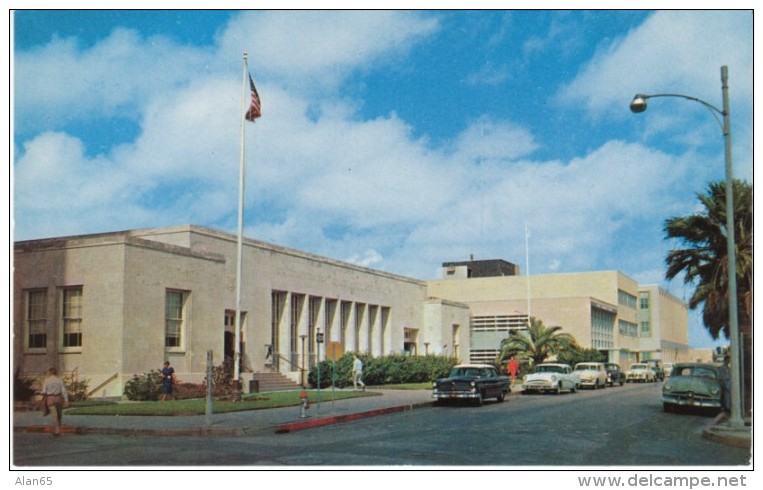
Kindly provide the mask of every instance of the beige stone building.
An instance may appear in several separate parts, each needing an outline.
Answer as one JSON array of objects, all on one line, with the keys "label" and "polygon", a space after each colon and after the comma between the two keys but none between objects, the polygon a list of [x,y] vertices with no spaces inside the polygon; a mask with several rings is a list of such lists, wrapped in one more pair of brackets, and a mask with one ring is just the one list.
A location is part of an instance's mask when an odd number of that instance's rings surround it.
[{"label": "beige stone building", "polygon": [[[63,372],[77,372],[95,392],[92,396],[120,396],[129,377],[159,368],[166,359],[172,363],[181,381],[198,382],[204,378],[207,352],[211,349],[216,365],[234,352],[236,236],[194,225],[15,242],[14,250],[13,365],[26,375],[40,374],[53,365]],[[243,247],[241,315],[242,368],[245,391],[253,372],[276,370],[299,382],[301,370],[324,358],[327,342],[334,342],[345,351],[366,352],[376,356],[392,353],[469,354],[469,307],[456,302],[428,298],[427,283],[246,238]]]},{"label": "beige stone building", "polygon": [[[657,286],[639,286],[636,281],[617,271],[520,276],[518,267],[506,261],[472,261],[443,264],[443,279],[425,282],[250,239],[243,240],[241,322],[242,382],[246,391],[255,373],[276,371],[300,383],[303,369],[326,357],[328,343],[344,351],[364,352],[377,356],[394,353],[451,355],[462,361],[494,361],[501,342],[511,330],[524,328],[529,315],[562,327],[582,345],[606,352],[610,360],[626,365],[655,357],[668,361],[693,358],[687,345],[687,305]],[[170,361],[182,381],[199,382],[205,377],[207,351],[212,351],[215,365],[234,355],[237,237],[220,231],[191,225],[15,242],[13,288],[13,367],[28,376],[41,375],[50,365],[87,380],[93,396],[121,396],[126,381]]]},{"label": "beige stone building", "polygon": [[[528,316],[539,318],[546,326],[561,326],[564,331],[574,336],[580,345],[606,352],[610,361],[619,363],[626,367],[635,362],[650,359],[662,359],[668,362],[689,356],[687,306],[675,297],[657,286],[639,286],[636,281],[617,271],[522,276],[518,275],[473,275],[468,263],[443,263],[443,279],[429,282],[429,295],[468,304],[471,311],[471,361],[488,361],[494,359],[499,352],[500,341],[508,336],[510,330],[525,328]],[[493,267],[497,271],[507,267]]]}]

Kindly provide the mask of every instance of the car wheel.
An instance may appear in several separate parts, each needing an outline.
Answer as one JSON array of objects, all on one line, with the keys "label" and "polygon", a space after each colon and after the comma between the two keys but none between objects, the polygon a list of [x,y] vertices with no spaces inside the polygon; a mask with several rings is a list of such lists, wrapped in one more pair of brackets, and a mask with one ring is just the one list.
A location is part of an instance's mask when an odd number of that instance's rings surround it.
[{"label": "car wheel", "polygon": [[598,380],[595,380],[594,386],[593,388],[594,390],[598,390],[599,388],[599,384]]},{"label": "car wheel", "polygon": [[496,397],[498,402],[500,403],[504,401],[505,399],[505,394],[502,392],[504,391],[499,391],[499,393],[497,397]]},{"label": "car wheel", "polygon": [[573,385],[571,391],[574,393],[578,392],[579,386],[578,384],[573,382]]},{"label": "car wheel", "polygon": [[477,397],[475,401],[477,406],[482,406],[483,404],[483,397],[482,392],[479,392]]},{"label": "car wheel", "polygon": [[623,386],[625,382],[621,380],[619,384],[621,385],[619,386]]},{"label": "car wheel", "polygon": [[671,404],[667,403],[663,403],[663,408],[664,412],[669,413],[673,412],[673,408]]},{"label": "car wheel", "polygon": [[560,381],[557,385],[555,390],[554,393],[558,395],[559,394],[561,394],[562,389],[562,385]]}]

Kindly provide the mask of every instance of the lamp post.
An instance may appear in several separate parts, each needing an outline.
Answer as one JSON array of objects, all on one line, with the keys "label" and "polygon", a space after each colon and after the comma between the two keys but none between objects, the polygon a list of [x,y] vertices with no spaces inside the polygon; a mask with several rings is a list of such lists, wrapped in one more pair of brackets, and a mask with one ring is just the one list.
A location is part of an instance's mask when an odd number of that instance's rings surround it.
[{"label": "lamp post", "polygon": [[[722,110],[703,100],[690,96],[672,93],[647,95],[643,94],[637,94],[630,103],[630,110],[635,113],[640,113],[646,111],[648,99],[659,97],[677,97],[697,102],[708,108],[721,127],[725,142],[726,198],[726,213],[728,289],[728,309],[731,352],[731,410],[729,423],[733,427],[738,428],[744,425],[741,402],[739,337],[735,239],[733,196],[733,182],[730,119],[728,87],[728,66],[721,66],[722,97],[723,105]],[[722,122],[718,119],[719,114],[723,118]]]}]

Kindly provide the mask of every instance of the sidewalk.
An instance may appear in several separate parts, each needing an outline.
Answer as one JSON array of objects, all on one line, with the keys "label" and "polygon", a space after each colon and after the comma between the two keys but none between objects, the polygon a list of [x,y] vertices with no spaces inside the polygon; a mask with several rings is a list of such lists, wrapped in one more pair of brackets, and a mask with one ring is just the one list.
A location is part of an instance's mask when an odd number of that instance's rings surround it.
[{"label": "sidewalk", "polygon": [[[378,392],[382,395],[331,401],[331,390],[321,393],[321,404],[311,399],[311,407],[305,411],[306,418],[301,417],[302,411],[300,406],[226,413],[206,415],[172,416],[115,416],[69,415],[64,411],[62,434],[167,435],[171,436],[204,435],[241,435],[286,433],[390,413],[410,410],[432,405],[431,390],[374,390],[369,388],[368,392]],[[15,432],[49,432],[50,417],[45,417],[38,411],[16,411],[13,415],[13,424]]]},{"label": "sidewalk", "polygon": [[733,447],[747,448],[751,448],[751,418],[745,417],[745,426],[738,428],[731,427],[728,421],[728,414],[721,412],[703,431],[703,437],[709,440]]}]

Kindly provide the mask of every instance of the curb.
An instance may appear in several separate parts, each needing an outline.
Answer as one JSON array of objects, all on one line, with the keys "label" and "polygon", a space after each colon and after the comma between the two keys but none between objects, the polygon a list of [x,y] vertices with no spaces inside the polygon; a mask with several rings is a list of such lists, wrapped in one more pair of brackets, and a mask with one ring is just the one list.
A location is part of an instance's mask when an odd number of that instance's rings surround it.
[{"label": "curb", "polygon": [[751,447],[751,428],[742,431],[722,428],[718,426],[727,417],[726,413],[721,412],[702,430],[702,437],[707,440],[723,444],[727,446],[750,449]]},{"label": "curb", "polygon": [[385,408],[343,415],[327,417],[303,421],[281,424],[276,427],[276,433],[280,434],[292,432],[329,425],[367,418],[392,413],[410,411],[414,409],[433,405],[433,402],[424,402],[420,403]]},{"label": "curb", "polygon": [[[422,403],[409,404],[342,415],[332,416],[288,423],[260,427],[240,428],[221,428],[207,427],[172,429],[111,428],[74,426],[61,426],[61,434],[88,434],[111,435],[142,436],[150,435],[175,436],[239,436],[268,433],[274,432],[278,434],[293,432],[382,415],[392,413],[410,411],[417,408],[432,406],[434,402],[420,402]],[[47,425],[14,426],[14,432],[37,433],[52,433],[52,427]]]}]

